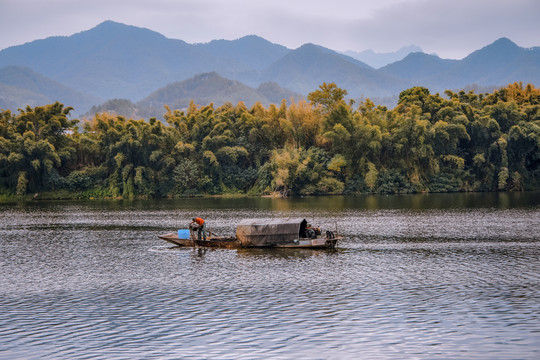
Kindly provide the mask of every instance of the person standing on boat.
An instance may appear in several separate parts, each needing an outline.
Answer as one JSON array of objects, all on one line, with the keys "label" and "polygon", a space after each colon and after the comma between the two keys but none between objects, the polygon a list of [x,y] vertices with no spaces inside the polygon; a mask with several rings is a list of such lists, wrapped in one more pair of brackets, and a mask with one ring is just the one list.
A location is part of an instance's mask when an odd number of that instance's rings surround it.
[{"label": "person standing on boat", "polygon": [[195,217],[197,218],[192,218],[192,222],[190,225],[191,228],[192,226],[197,228],[198,240],[201,240],[201,233],[202,233],[204,241],[206,241],[206,225],[205,221],[201,218],[199,217]]}]

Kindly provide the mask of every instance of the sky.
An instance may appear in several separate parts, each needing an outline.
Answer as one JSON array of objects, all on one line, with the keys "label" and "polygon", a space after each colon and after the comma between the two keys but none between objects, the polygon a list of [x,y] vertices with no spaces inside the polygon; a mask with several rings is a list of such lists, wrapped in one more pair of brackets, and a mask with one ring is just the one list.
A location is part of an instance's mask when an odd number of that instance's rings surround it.
[{"label": "sky", "polygon": [[235,40],[246,35],[258,35],[272,42],[294,49],[306,43],[313,43],[338,51],[361,51],[370,49],[376,52],[393,52],[404,46],[415,45],[421,47],[425,53],[434,53],[444,58],[460,59],[502,37],[506,37],[523,47],[540,46],[540,0],[282,0],[0,0],[0,49],[52,36],[67,36],[90,29],[107,20],[150,29],[173,39],[180,39],[190,43],[208,42],[217,39]]}]

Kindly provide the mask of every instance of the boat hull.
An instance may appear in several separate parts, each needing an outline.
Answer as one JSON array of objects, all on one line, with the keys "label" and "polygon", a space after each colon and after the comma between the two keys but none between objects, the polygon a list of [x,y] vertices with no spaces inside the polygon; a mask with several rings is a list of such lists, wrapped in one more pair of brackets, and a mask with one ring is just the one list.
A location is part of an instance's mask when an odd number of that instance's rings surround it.
[{"label": "boat hull", "polygon": [[186,246],[190,247],[197,246],[206,247],[229,248],[236,248],[240,247],[240,243],[233,237],[215,237],[207,238],[207,240],[180,239],[177,233],[169,233],[165,234],[158,235],[159,238],[167,241],[173,244],[180,246]]},{"label": "boat hull", "polygon": [[338,241],[342,238],[338,237],[330,238],[298,239],[290,243],[272,245],[270,246],[242,246],[241,242],[234,237],[213,237],[206,240],[202,240],[180,239],[176,233],[168,233],[164,234],[158,235],[159,238],[167,241],[173,244],[180,246],[194,247],[195,246],[203,247],[224,248],[234,249],[235,248],[262,247],[293,248],[310,248],[315,249],[336,248]]},{"label": "boat hull", "polygon": [[278,244],[273,247],[286,248],[335,248],[340,237],[335,237],[333,238],[326,238],[304,239],[299,239],[289,244]]},{"label": "boat hull", "polygon": [[180,239],[177,234],[178,233],[169,233],[165,234],[162,234],[158,235],[159,238],[167,241],[173,244],[180,246],[194,246],[196,245],[193,240],[189,239]]},{"label": "boat hull", "polygon": [[240,248],[241,246],[240,242],[235,239],[237,238],[231,237],[221,237],[219,238],[213,238],[205,240],[195,240],[196,247],[197,246],[203,247],[224,248],[232,249],[236,248]]}]

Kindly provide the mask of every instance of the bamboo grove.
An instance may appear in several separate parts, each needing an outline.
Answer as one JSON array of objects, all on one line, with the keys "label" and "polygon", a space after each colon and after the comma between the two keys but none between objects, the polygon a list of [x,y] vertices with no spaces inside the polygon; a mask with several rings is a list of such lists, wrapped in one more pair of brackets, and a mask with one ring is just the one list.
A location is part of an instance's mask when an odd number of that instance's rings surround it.
[{"label": "bamboo grove", "polygon": [[446,91],[444,96],[430,94],[427,88],[415,87],[402,92],[396,107],[390,110],[367,99],[358,104],[345,100],[347,92],[332,84],[323,84],[308,96],[308,100],[264,107],[259,103],[248,109],[242,102],[235,105],[229,103],[219,107],[191,105],[183,111],[167,109],[163,122],[153,118],[148,121],[131,119],[109,114],[97,114],[89,121],[69,120],[70,109],[59,103],[20,110],[17,115],[5,110],[0,113],[0,194],[9,197],[48,193],[68,194],[72,197],[89,198],[94,197],[151,198],[233,193],[248,194],[314,195],[319,194],[447,192],[472,191],[518,191],[540,189],[540,90],[531,85],[511,84],[492,93],[454,92]]}]

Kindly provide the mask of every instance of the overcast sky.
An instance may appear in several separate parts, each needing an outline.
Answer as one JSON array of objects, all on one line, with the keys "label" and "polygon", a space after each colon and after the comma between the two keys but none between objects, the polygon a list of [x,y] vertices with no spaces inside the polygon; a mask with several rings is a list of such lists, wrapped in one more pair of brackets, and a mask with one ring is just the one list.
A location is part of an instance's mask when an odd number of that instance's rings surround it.
[{"label": "overcast sky", "polygon": [[501,37],[506,37],[523,47],[540,46],[540,0],[295,0],[0,0],[0,49],[51,36],[68,35],[90,29],[107,19],[156,31],[169,38],[180,39],[189,43],[206,42],[216,39],[236,39],[246,35],[254,34],[292,49],[309,42],[340,51],[350,50],[357,51],[371,49],[377,52],[391,52],[408,45],[419,45],[426,53],[437,53],[440,57],[459,59]]}]

